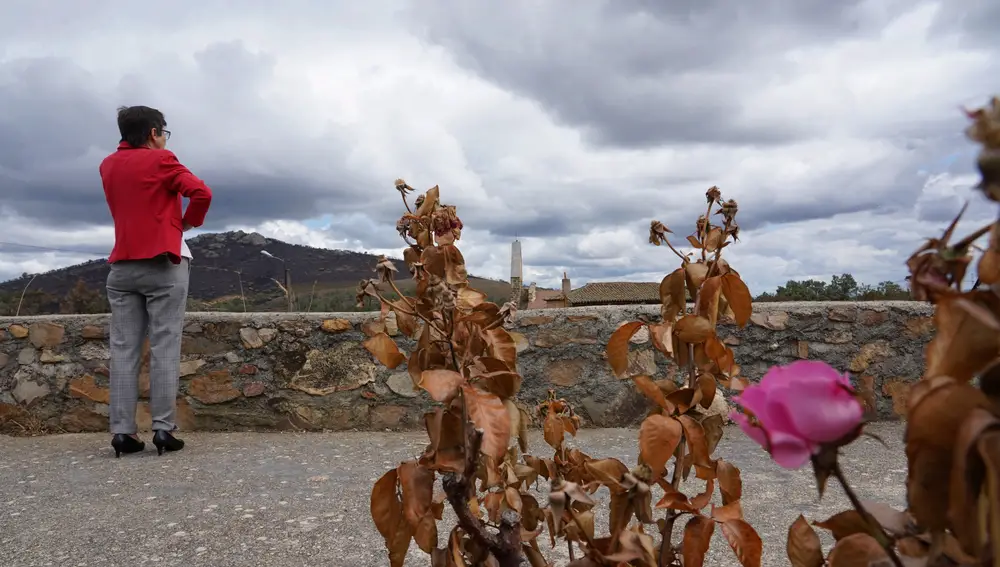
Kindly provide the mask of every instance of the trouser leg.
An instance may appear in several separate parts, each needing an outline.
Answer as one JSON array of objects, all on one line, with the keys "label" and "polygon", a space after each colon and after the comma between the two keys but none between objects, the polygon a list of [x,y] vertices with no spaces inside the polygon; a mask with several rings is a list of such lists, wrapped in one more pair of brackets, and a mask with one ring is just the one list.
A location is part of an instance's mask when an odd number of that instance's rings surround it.
[{"label": "trouser leg", "polygon": [[165,260],[160,265],[155,279],[145,288],[146,306],[149,316],[150,361],[150,402],[153,430],[173,431],[176,427],[176,400],[178,389],[180,368],[181,338],[188,291],[189,269],[188,259],[182,259],[181,264],[174,264]]},{"label": "trouser leg", "polygon": [[142,352],[142,345],[147,331],[148,321],[145,296],[137,292],[132,272],[129,267],[112,265],[107,284],[107,294],[112,313],[109,342],[111,359],[109,371],[110,377],[110,399],[109,422],[111,434],[137,434],[137,426],[135,418],[139,392],[138,381]]}]

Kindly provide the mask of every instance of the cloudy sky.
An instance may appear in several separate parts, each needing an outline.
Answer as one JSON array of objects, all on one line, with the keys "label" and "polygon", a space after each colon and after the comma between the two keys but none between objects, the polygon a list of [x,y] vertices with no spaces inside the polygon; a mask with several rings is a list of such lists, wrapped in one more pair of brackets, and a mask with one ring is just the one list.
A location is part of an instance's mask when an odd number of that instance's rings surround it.
[{"label": "cloudy sky", "polygon": [[523,243],[526,280],[554,286],[567,270],[577,285],[590,280],[657,280],[676,263],[670,252],[645,243],[650,219],[660,219],[683,239],[704,207],[704,190],[713,184],[740,203],[741,239],[728,256],[756,294],[793,279],[852,272],[860,281],[904,280],[904,258],[971,198],[969,230],[996,210],[972,189],[974,148],[961,134],[966,122],[960,108],[983,105],[998,87],[1000,3],[990,0],[913,1],[747,0],[561,0],[326,0],[176,0],[164,5],[100,0],[6,0],[0,6],[0,279],[95,258],[110,251],[113,232],[96,167],[118,142],[115,107],[143,103],[163,110],[173,135],[169,146],[216,194],[204,231],[243,229],[307,245],[396,253],[400,242],[392,227],[402,208],[392,182],[397,176],[422,189],[438,183],[467,226],[461,246],[474,274],[507,278],[510,244],[516,233]]}]

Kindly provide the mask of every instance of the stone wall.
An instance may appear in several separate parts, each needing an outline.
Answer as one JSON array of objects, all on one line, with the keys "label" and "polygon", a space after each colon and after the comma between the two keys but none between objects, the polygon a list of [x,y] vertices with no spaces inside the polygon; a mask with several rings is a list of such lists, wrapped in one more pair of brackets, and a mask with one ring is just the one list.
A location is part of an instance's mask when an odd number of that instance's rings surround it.
[{"label": "stone wall", "polygon": [[[365,337],[361,328],[372,314],[275,314],[191,313],[184,330],[178,424],[184,429],[394,429],[421,428],[423,414],[433,402],[415,391],[404,365],[391,371],[375,363],[361,344]],[[757,381],[769,366],[806,358],[823,360],[851,374],[864,392],[873,416],[894,418],[894,408],[904,407],[907,384],[921,376],[923,348],[932,334],[931,306],[910,302],[877,303],[776,303],[755,305],[752,322],[744,329],[722,324],[719,332],[732,347],[745,376]],[[0,318],[0,420],[17,414],[48,431],[107,430],[108,372],[107,316]],[[520,312],[510,330],[518,343],[520,369],[525,381],[518,399],[531,405],[543,399],[550,388],[569,400],[590,426],[626,426],[636,424],[648,409],[630,382],[613,378],[603,352],[610,334],[625,320],[657,318],[656,306],[553,309]],[[653,350],[645,330],[634,337],[631,372],[667,376],[671,363]],[[150,427],[148,403],[141,401],[139,411],[140,427]],[[148,395],[148,353],[140,380],[143,396]],[[397,343],[406,352],[414,343],[397,335]]]}]

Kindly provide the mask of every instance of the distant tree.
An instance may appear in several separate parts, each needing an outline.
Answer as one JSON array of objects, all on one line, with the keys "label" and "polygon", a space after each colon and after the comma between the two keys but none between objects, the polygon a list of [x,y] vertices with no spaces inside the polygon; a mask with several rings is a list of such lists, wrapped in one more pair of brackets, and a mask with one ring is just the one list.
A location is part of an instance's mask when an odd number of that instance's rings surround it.
[{"label": "distant tree", "polygon": [[78,279],[74,287],[59,301],[59,312],[65,314],[82,314],[105,313],[110,311],[109,305],[105,296],[98,291],[88,287],[82,279]]},{"label": "distant tree", "polygon": [[833,275],[829,283],[813,279],[800,281],[790,280],[783,286],[779,286],[775,292],[765,292],[757,297],[756,301],[867,301],[890,300],[905,300],[910,299],[909,290],[894,282],[884,281],[875,286],[864,284],[859,284],[851,274]]}]

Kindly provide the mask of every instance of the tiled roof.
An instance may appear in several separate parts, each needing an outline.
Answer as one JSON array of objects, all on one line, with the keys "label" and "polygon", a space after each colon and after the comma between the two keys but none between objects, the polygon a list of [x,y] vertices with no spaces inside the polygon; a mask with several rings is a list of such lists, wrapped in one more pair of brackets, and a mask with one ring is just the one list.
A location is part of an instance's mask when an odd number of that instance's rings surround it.
[{"label": "tiled roof", "polygon": [[660,304],[659,291],[659,283],[655,282],[593,282],[570,292],[569,297],[570,303],[575,306],[582,305],[621,304]]}]

